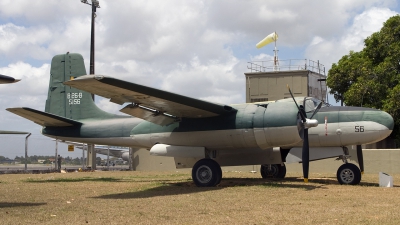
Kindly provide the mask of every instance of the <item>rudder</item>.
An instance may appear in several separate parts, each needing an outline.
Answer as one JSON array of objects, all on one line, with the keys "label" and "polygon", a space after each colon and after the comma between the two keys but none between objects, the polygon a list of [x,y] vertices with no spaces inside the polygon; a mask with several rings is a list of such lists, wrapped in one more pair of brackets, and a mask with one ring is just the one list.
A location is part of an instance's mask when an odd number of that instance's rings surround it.
[{"label": "rudder", "polygon": [[54,56],[51,63],[50,76],[48,95],[46,102],[45,111],[52,114],[75,120],[91,118],[108,118],[116,116],[106,112],[98,108],[95,104],[90,93],[64,85],[63,82],[86,74],[86,71],[82,55],[75,53],[68,53]]}]

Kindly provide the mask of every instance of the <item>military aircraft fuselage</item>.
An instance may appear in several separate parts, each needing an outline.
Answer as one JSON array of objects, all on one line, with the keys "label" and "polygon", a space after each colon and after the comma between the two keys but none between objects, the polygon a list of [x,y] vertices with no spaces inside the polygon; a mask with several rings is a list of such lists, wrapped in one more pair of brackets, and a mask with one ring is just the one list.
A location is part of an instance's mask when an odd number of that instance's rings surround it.
[{"label": "military aircraft fuselage", "polygon": [[[204,118],[183,118],[179,121],[165,126],[161,126],[138,118],[121,116],[116,118],[102,119],[93,119],[81,120],[82,125],[66,127],[45,127],[41,130],[44,135],[65,140],[119,146],[129,146],[141,148],[150,148],[156,144],[163,144],[185,146],[201,146],[211,150],[256,148],[265,149],[273,147],[289,148],[302,145],[297,108],[293,102],[273,102],[266,104],[244,104],[232,105],[237,111],[230,114]],[[380,110],[358,107],[343,107],[331,106],[321,108],[314,118],[318,120],[318,126],[310,129],[309,134],[310,146],[344,146],[375,142],[383,139],[388,136],[393,128],[393,120],[390,115]],[[307,112],[309,117],[313,112]]]}]

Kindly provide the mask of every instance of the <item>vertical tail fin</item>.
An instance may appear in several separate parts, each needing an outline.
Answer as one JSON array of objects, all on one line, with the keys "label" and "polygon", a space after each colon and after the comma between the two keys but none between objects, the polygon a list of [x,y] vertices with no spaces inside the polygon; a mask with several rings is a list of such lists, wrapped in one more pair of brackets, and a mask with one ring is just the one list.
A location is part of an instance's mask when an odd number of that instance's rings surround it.
[{"label": "vertical tail fin", "polygon": [[48,96],[46,102],[45,111],[60,116],[76,120],[91,118],[108,118],[116,116],[106,112],[98,108],[95,104],[90,93],[83,91],[64,85],[63,82],[86,74],[86,71],[83,58],[80,54],[74,53],[63,54],[54,56],[51,63],[49,88],[48,91]]}]

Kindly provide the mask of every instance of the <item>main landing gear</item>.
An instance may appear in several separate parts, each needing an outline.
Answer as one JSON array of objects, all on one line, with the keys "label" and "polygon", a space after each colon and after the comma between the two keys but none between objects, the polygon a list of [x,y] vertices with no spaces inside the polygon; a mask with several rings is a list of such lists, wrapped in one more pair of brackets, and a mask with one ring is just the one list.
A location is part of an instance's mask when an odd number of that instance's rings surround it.
[{"label": "main landing gear", "polygon": [[356,185],[360,183],[361,179],[361,172],[359,168],[355,165],[350,163],[348,163],[349,153],[347,148],[343,146],[343,149],[344,155],[339,157],[338,159],[341,159],[344,163],[345,164],[341,165],[337,171],[337,179],[340,184]]},{"label": "main landing gear", "polygon": [[262,178],[267,179],[275,178],[278,179],[282,179],[285,177],[286,173],[286,168],[285,164],[264,164],[260,166],[260,171]]},{"label": "main landing gear", "polygon": [[221,182],[222,176],[222,171],[220,165],[215,161],[211,159],[206,158],[200,160],[196,162],[192,169],[192,178],[195,184],[199,187],[212,187],[217,185]]},{"label": "main landing gear", "polygon": [[[217,185],[221,182],[222,176],[222,171],[220,165],[215,161],[209,158],[205,158],[200,160],[196,162],[192,169],[192,178],[195,184],[199,187],[212,187]],[[356,185],[360,183],[361,179],[361,172],[359,168],[355,165],[348,162],[349,155],[347,147],[343,147],[344,154],[337,159],[343,160],[344,164],[339,167],[337,171],[337,179],[340,184]],[[286,173],[286,169],[285,164],[262,164],[260,170],[261,175],[264,179],[271,178],[281,179],[285,178]]]}]

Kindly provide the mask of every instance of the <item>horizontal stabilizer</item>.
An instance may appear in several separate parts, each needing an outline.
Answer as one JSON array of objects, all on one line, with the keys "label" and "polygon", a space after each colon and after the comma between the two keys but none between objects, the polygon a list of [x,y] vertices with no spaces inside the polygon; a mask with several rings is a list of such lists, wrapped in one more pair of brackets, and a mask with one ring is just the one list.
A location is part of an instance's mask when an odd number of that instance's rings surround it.
[{"label": "horizontal stabilizer", "polygon": [[15,83],[21,80],[18,79],[15,79],[15,78],[4,75],[1,75],[0,73],[0,84]]},{"label": "horizontal stabilizer", "polygon": [[[112,102],[120,104],[129,103],[133,103],[141,108],[149,108],[155,110],[158,114],[169,115],[178,118],[198,118],[211,117],[236,112],[237,110],[227,105],[223,105],[209,102],[181,95],[153,88],[125,81],[114,78],[101,75],[84,75],[72,80],[64,82],[64,84],[85,91],[107,98]],[[144,119],[154,123],[157,123],[150,120],[155,117],[146,115]],[[134,110],[133,115],[138,114],[138,110]],[[124,111],[129,109],[123,109]]]},{"label": "horizontal stabilizer", "polygon": [[21,107],[23,108],[7,108],[6,110],[25,118],[34,122],[42,126],[67,127],[66,126],[82,125],[81,124],[81,123],[77,121],[62,117],[52,114],[25,107]]},{"label": "horizontal stabilizer", "polygon": [[29,132],[17,131],[8,131],[0,130],[0,134],[29,134]]}]

